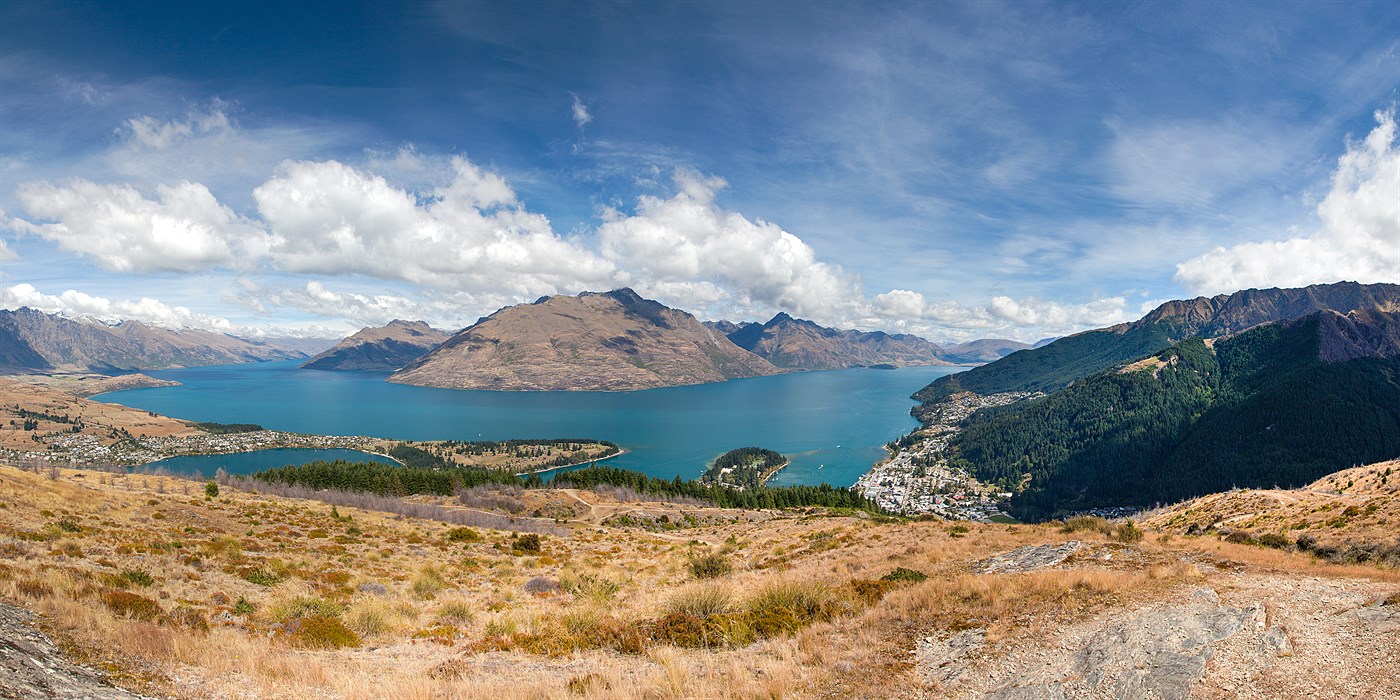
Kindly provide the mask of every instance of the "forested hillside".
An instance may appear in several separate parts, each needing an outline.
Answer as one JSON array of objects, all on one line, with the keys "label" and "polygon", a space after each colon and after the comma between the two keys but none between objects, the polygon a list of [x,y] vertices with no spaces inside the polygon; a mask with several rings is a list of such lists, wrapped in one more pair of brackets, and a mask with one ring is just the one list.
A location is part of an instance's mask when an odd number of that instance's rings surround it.
[{"label": "forested hillside", "polygon": [[1342,314],[1360,310],[1391,309],[1400,304],[1400,285],[1340,283],[1289,289],[1249,289],[1232,294],[1167,302],[1133,323],[1068,336],[1039,348],[1017,351],[997,361],[965,372],[940,378],[915,394],[914,399],[926,402],[937,401],[959,391],[972,391],[983,395],[1011,391],[1056,391],[1073,381],[1123,362],[1161,351],[1176,342],[1192,337],[1216,338],[1238,333],[1265,323],[1294,320],[1329,308]]},{"label": "forested hillside", "polygon": [[1177,344],[1146,361],[1097,373],[1053,395],[973,415],[952,445],[952,462],[981,478],[1020,491],[1010,506],[1020,517],[1043,518],[1060,511],[1117,505],[1148,505],[1241,486],[1297,486],[1339,469],[1400,455],[1400,359],[1368,357],[1329,364],[1318,358],[1321,313],[1289,324],[1270,324],[1216,343],[1213,350],[1196,337]]}]

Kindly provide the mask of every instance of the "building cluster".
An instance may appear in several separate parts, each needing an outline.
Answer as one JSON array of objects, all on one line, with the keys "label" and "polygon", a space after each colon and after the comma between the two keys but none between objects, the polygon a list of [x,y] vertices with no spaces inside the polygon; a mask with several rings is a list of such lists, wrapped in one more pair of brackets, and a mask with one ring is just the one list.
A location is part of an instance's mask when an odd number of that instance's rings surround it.
[{"label": "building cluster", "polygon": [[179,436],[137,437],[110,443],[94,435],[78,433],[54,433],[43,436],[37,450],[28,451],[0,450],[0,460],[16,463],[46,462],[58,465],[80,467],[122,465],[140,465],[179,455],[220,454],[282,448],[330,448],[365,449],[375,442],[374,438],[363,436],[332,436],[303,434],[266,430],[242,433],[183,435]]},{"label": "building cluster", "polygon": [[979,409],[1000,406],[1035,397],[1038,393],[1012,392],[982,396],[970,392],[963,392],[920,409],[919,415],[925,426],[910,435],[890,445],[891,456],[861,477],[853,487],[888,511],[909,515],[931,514],[954,520],[988,521],[1006,517],[1000,506],[1012,495],[979,481],[966,471],[949,464],[946,453],[949,444],[963,420]]}]

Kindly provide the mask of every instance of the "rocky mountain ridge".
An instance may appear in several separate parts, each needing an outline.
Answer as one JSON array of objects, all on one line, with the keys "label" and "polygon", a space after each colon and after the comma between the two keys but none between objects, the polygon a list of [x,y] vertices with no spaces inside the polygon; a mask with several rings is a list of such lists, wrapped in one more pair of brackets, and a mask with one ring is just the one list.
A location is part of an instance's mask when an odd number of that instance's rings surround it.
[{"label": "rocky mountain ridge", "polygon": [[749,324],[727,335],[734,344],[758,355],[783,368],[810,370],[825,370],[884,364],[899,366],[943,365],[950,364],[943,356],[942,348],[914,335],[831,329],[781,312],[764,324]]},{"label": "rocky mountain ridge", "polygon": [[273,340],[255,340],[199,329],[169,329],[136,321],[126,321],[111,325],[87,319],[71,319],[26,307],[16,310],[0,310],[0,372],[12,374],[60,371],[121,372],[302,358],[306,353],[280,346]]},{"label": "rocky mountain ridge", "polygon": [[342,340],[333,347],[315,356],[301,366],[306,369],[333,370],[394,371],[415,360],[452,337],[453,333],[433,328],[423,321],[394,320],[382,327],[367,327]]}]

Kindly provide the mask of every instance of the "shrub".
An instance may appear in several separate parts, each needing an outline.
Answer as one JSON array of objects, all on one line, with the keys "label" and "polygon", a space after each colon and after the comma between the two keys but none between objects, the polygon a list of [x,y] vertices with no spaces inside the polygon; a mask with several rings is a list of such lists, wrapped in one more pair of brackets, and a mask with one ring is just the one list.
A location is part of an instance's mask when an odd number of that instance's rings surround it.
[{"label": "shrub", "polygon": [[64,532],[73,533],[81,532],[83,528],[71,518],[66,516],[56,522],[57,527]]},{"label": "shrub", "polygon": [[598,603],[605,603],[612,599],[622,587],[618,582],[606,577],[583,574],[566,571],[561,577],[560,586],[566,591],[578,597],[586,598]]},{"label": "shrub", "polygon": [[413,580],[411,587],[413,594],[420,599],[430,599],[445,588],[446,584],[439,570],[428,565],[422,569]]},{"label": "shrub", "polygon": [[317,617],[328,618],[339,618],[342,609],[334,603],[323,599],[303,596],[299,596],[276,604],[269,611],[269,616],[279,622],[285,622],[291,620]]},{"label": "shrub", "polygon": [[668,601],[666,607],[668,613],[700,618],[731,612],[733,606],[733,599],[728,589],[720,585],[706,584],[688,587],[676,592]]},{"label": "shrub", "polygon": [[1268,547],[1279,549],[1285,549],[1289,547],[1291,543],[1286,537],[1281,534],[1275,533],[1266,533],[1259,536],[1257,539],[1258,544]]},{"label": "shrub", "polygon": [[1075,516],[1065,520],[1061,528],[1061,532],[1066,534],[1076,532],[1084,531],[1106,533],[1110,531],[1110,525],[1106,519],[1096,516]]},{"label": "shrub", "polygon": [[207,499],[212,499],[218,497],[220,490],[218,484],[212,480],[205,484],[204,490]]},{"label": "shrub", "polygon": [[927,575],[919,571],[910,569],[903,567],[899,567],[881,577],[880,581],[917,583],[928,579]]},{"label": "shrub", "polygon": [[256,607],[244,598],[240,596],[232,608],[232,612],[237,615],[249,615],[256,611]]},{"label": "shrub", "polygon": [[386,633],[390,628],[391,607],[384,601],[372,598],[358,600],[345,613],[349,627],[362,636],[371,636]]},{"label": "shrub", "polygon": [[101,601],[115,614],[141,620],[154,620],[161,614],[161,610],[157,602],[149,598],[125,591],[110,589],[101,594]]},{"label": "shrub", "polygon": [[467,599],[454,599],[442,602],[438,607],[435,613],[435,619],[439,624],[460,627],[468,626],[473,621],[475,614],[474,606]]},{"label": "shrub", "polygon": [[733,566],[729,559],[720,553],[711,553],[694,557],[689,560],[689,567],[692,574],[696,579],[711,579],[726,575],[732,571]]},{"label": "shrub", "polygon": [[282,576],[272,569],[266,566],[260,566],[249,569],[244,572],[242,577],[247,581],[256,585],[268,587],[274,586],[280,583],[284,580]]},{"label": "shrub", "polygon": [[758,635],[767,636],[794,631],[807,624],[832,618],[837,611],[837,600],[830,590],[821,582],[801,581],[784,581],[768,584],[748,601],[747,608],[752,626]]},{"label": "shrub", "polygon": [[1144,535],[1143,531],[1138,529],[1130,520],[1122,524],[1113,527],[1110,533],[1113,538],[1118,541],[1128,543],[1138,542],[1143,539]]},{"label": "shrub", "polygon": [[297,645],[317,649],[334,649],[352,647],[358,647],[361,643],[360,637],[336,618],[314,616],[300,619],[291,625],[292,638]]},{"label": "shrub", "polygon": [[130,584],[141,587],[149,587],[154,584],[154,580],[152,576],[144,571],[132,569],[124,570],[119,577],[124,581]]},{"label": "shrub", "polygon": [[538,553],[542,551],[542,544],[540,536],[535,533],[529,533],[515,538],[512,549],[516,553]]},{"label": "shrub", "polygon": [[446,538],[448,542],[459,543],[476,542],[482,540],[482,536],[475,530],[469,527],[456,527],[449,530]]}]

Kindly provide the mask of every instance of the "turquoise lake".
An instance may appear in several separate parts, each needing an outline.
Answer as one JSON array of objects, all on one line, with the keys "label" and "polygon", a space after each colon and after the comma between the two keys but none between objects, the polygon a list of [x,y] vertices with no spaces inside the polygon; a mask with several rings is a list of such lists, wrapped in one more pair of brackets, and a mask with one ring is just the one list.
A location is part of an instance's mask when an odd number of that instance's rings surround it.
[{"label": "turquoise lake", "polygon": [[847,487],[883,456],[882,445],[916,428],[910,395],[937,377],[963,370],[959,367],[925,367],[890,370],[862,369],[799,373],[636,392],[500,392],[435,389],[386,383],[387,373],[302,370],[296,360],[148,372],[151,376],[179,381],[183,386],[126,390],[93,398],[190,420],[257,424],[282,431],[424,440],[487,440],[584,437],[614,441],[628,452],[606,463],[666,478],[697,478],[708,462],[729,449],[747,446],[770,447],[793,460],[770,484],[783,485],[827,483]]}]

